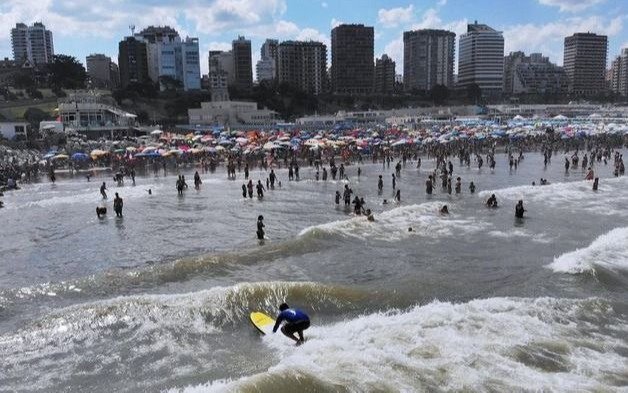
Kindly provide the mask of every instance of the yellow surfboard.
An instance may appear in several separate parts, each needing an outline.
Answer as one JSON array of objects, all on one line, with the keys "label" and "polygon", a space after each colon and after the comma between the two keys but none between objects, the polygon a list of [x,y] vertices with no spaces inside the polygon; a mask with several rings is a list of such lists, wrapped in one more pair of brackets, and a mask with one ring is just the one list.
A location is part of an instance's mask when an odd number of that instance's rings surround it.
[{"label": "yellow surfboard", "polygon": [[267,334],[271,333],[275,323],[275,319],[261,312],[250,312],[250,320],[255,327],[263,334]]}]

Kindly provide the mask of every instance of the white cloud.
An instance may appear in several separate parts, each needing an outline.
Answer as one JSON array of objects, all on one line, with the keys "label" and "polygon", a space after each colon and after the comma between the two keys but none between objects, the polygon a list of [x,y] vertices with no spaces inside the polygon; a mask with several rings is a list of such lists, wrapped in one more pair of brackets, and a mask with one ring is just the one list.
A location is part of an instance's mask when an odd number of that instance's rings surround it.
[{"label": "white cloud", "polygon": [[438,14],[437,9],[431,8],[425,11],[422,16],[422,19],[418,22],[412,25],[413,30],[419,29],[436,28],[442,28],[442,21]]},{"label": "white cloud", "polygon": [[548,6],[552,6],[559,7],[559,12],[579,12],[598,4],[602,3],[606,0],[538,0],[540,4]]},{"label": "white cloud", "polygon": [[437,5],[441,7],[446,5],[447,4],[447,0],[439,0],[437,4]]},{"label": "white cloud", "polygon": [[321,5],[321,7],[326,8],[328,7],[328,3],[326,2],[322,2]]},{"label": "white cloud", "polygon": [[210,34],[216,34],[229,29],[243,29],[253,26],[271,23],[273,19],[284,14],[287,6],[285,0],[217,0],[209,5],[191,5],[187,7],[180,6],[184,11],[186,18],[194,22],[196,26],[197,31]]},{"label": "white cloud", "polygon": [[389,9],[379,9],[378,14],[378,22],[385,27],[396,27],[402,25],[411,21],[414,17],[414,5],[410,4],[407,8],[400,7]]},{"label": "white cloud", "polygon": [[332,29],[344,23],[344,22],[341,21],[334,18],[331,19],[330,25]]},{"label": "white cloud", "polygon": [[309,40],[322,42],[326,44],[329,49],[329,38],[317,30],[313,28],[304,28],[295,36],[296,40],[303,41],[309,41]]},{"label": "white cloud", "polygon": [[505,52],[507,54],[512,51],[522,50],[526,52],[541,52],[546,55],[549,55],[551,60],[561,65],[563,61],[563,52],[564,38],[578,32],[592,32],[609,36],[615,36],[621,32],[623,28],[623,17],[617,17],[610,20],[597,16],[592,16],[584,18],[578,17],[569,18],[541,25],[531,24],[514,25],[504,30]]},{"label": "white cloud", "polygon": [[398,74],[403,74],[403,39],[404,38],[400,37],[388,43],[385,47],[383,53],[387,54],[388,56],[396,62],[395,72]]}]

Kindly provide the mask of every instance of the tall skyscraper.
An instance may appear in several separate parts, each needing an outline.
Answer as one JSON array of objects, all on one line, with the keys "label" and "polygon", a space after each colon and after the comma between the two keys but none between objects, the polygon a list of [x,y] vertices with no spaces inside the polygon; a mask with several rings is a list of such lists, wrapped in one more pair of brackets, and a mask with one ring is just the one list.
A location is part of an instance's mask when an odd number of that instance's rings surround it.
[{"label": "tall skyscraper", "polygon": [[539,53],[533,53],[527,56],[522,52],[512,52],[504,58],[504,93],[509,94],[563,94],[567,92],[568,80],[563,68],[551,63],[548,58]]},{"label": "tall skyscraper", "polygon": [[278,79],[280,83],[287,83],[304,91],[311,94],[319,94],[325,91],[327,71],[327,51],[326,47],[323,43],[311,41],[286,41],[278,45]]},{"label": "tall skyscraper", "polygon": [[358,24],[342,24],[331,30],[331,77],[332,91],[339,94],[360,95],[369,94],[373,91],[374,71],[374,28]]},{"label": "tall skyscraper", "polygon": [[33,64],[44,64],[53,61],[54,49],[52,32],[46,29],[42,23],[36,22],[30,27],[23,23],[17,23],[15,27],[11,30],[11,36],[14,60],[20,63],[27,61]]},{"label": "tall skyscraper", "polygon": [[267,39],[262,46],[260,51],[261,57],[256,66],[257,78],[258,82],[266,80],[272,80],[276,79],[277,75],[278,47],[278,40],[272,39]]},{"label": "tall skyscraper", "polygon": [[212,101],[229,101],[228,90],[228,86],[234,83],[235,78],[233,56],[231,51],[210,50],[208,60],[208,81],[209,89],[212,95]]},{"label": "tall skyscraper", "polygon": [[455,33],[443,30],[424,29],[404,32],[403,36],[404,44],[404,89],[409,90],[417,89],[428,91],[438,84],[443,85],[449,88],[453,87],[453,77],[455,46]]},{"label": "tall skyscraper", "polygon": [[504,44],[504,39],[502,33],[484,24],[478,24],[477,21],[473,24],[468,24],[466,33],[460,36],[459,45],[458,78],[458,87],[465,88],[473,84],[478,84],[484,95],[498,94],[502,92],[503,84]]},{"label": "tall skyscraper", "polygon": [[102,88],[109,88],[109,89],[117,87],[119,82],[118,69],[117,65],[111,61],[111,58],[102,54],[91,54],[86,57],[86,66],[87,72],[90,78],[91,84],[93,87]]},{"label": "tall skyscraper", "polygon": [[395,89],[395,62],[384,53],[380,59],[376,59],[375,68],[374,92],[377,94],[392,94]]},{"label": "tall skyscraper", "polygon": [[623,48],[620,55],[615,58],[612,62],[610,73],[610,87],[611,91],[624,97],[628,97],[628,48]]},{"label": "tall skyscraper", "polygon": [[119,48],[118,63],[120,75],[120,83],[122,88],[126,88],[132,82],[143,83],[150,82],[148,70],[146,43],[133,37],[127,37],[119,43]]},{"label": "tall skyscraper", "polygon": [[244,36],[239,36],[237,40],[232,40],[232,50],[234,65],[234,73],[235,78],[234,83],[238,88],[246,91],[251,89],[253,80],[252,63],[251,41],[244,38]]},{"label": "tall skyscraper", "polygon": [[605,80],[607,49],[607,36],[590,33],[577,33],[564,39],[564,68],[569,80],[569,93],[581,96],[587,96],[599,94],[605,90]]},{"label": "tall skyscraper", "polygon": [[160,83],[161,89],[166,88],[161,77],[169,77],[181,83],[181,87],[186,91],[200,89],[200,60],[198,38],[193,38],[187,37],[183,41],[177,31],[169,26],[150,26],[135,35],[136,38],[146,43],[148,71],[151,80],[156,83]]}]

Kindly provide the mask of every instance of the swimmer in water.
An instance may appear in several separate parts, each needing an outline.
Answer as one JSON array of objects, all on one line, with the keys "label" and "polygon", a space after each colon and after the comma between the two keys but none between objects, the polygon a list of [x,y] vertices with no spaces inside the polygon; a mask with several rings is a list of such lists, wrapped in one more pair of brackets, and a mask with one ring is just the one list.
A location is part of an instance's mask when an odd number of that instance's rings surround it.
[{"label": "swimmer in water", "polygon": [[521,200],[519,200],[515,208],[515,217],[518,218],[523,218],[523,217],[525,210],[523,206],[523,201]]},{"label": "swimmer in water", "polygon": [[447,205],[443,205],[441,209],[440,210],[440,214],[449,214],[448,207]]},{"label": "swimmer in water", "polygon": [[257,232],[256,230],[257,237],[259,240],[263,240],[264,238],[265,233],[263,228],[265,227],[264,223],[263,222],[264,219],[262,215],[260,215],[258,216],[257,225]]},{"label": "swimmer in water", "polygon": [[375,221],[374,217],[370,209],[366,209],[365,215],[366,213],[367,219],[368,221],[373,222]]},{"label": "swimmer in water", "polygon": [[486,203],[487,207],[493,208],[497,208],[497,200],[495,194],[492,194],[490,198],[488,199]]},{"label": "swimmer in water", "polygon": [[475,182],[470,182],[469,189],[470,193],[474,193],[476,189],[476,187],[474,183]]}]

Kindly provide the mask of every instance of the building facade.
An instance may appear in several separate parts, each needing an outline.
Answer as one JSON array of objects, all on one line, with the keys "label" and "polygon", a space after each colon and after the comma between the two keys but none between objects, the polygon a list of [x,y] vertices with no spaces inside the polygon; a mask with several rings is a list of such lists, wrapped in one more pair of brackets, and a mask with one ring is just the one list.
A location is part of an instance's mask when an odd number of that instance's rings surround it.
[{"label": "building facade", "polygon": [[267,39],[262,46],[260,52],[261,56],[260,59],[256,65],[257,78],[258,82],[275,80],[277,77],[278,49],[278,40],[272,39]]},{"label": "building facade", "polygon": [[610,71],[610,84],[609,88],[613,93],[618,94],[624,97],[628,97],[628,48],[623,48],[621,52],[620,56],[618,56],[612,61],[612,65]]},{"label": "building facade", "polygon": [[308,93],[313,94],[320,94],[325,91],[327,71],[327,46],[320,42],[308,41],[286,41],[278,45],[278,79],[279,83],[287,83]]},{"label": "building facade", "polygon": [[541,53],[533,53],[528,56],[523,52],[512,52],[504,58],[504,94],[563,94],[567,92],[568,84],[568,80],[564,69],[550,62],[548,57],[543,56]]},{"label": "building facade", "polygon": [[118,87],[119,83],[118,66],[110,60],[111,58],[102,54],[91,54],[86,57],[86,67],[91,83],[92,87],[101,88],[106,88],[110,89]]},{"label": "building facade", "polygon": [[137,116],[131,113],[126,112],[115,106],[107,98],[98,95],[81,93],[76,93],[59,100],[58,105],[60,118],[66,131],[75,132],[86,136],[90,139],[97,139],[101,137],[132,136],[137,135]]},{"label": "building facade", "polygon": [[503,87],[504,45],[504,39],[502,33],[484,24],[476,23],[467,25],[467,32],[460,36],[459,45],[458,68],[458,87],[465,88],[474,84],[478,85],[484,95],[501,94]]},{"label": "building facade", "polygon": [[31,27],[23,23],[17,23],[15,27],[11,30],[11,37],[14,60],[21,63],[28,61],[33,65],[44,64],[52,62],[54,54],[54,49],[52,32],[46,29],[42,23],[36,22]]},{"label": "building facade", "polygon": [[162,90],[166,88],[165,77],[171,78],[180,83],[180,87],[185,91],[201,89],[200,60],[198,38],[187,37],[183,41],[177,31],[169,26],[150,26],[135,35],[136,38],[146,43],[148,72],[151,80],[155,83],[159,83]]},{"label": "building facade", "polygon": [[404,88],[409,91],[415,89],[427,91],[431,89],[436,85],[443,85],[449,88],[453,87],[453,76],[455,53],[455,33],[443,30],[423,29],[425,30],[408,31],[403,33],[404,47]]},{"label": "building facade", "polygon": [[395,92],[395,62],[384,53],[381,58],[376,60],[375,64],[374,91],[377,94],[387,95]]},{"label": "building facade", "polygon": [[569,80],[569,93],[578,96],[587,96],[596,95],[604,92],[606,85],[605,80],[607,49],[607,36],[590,33],[577,33],[564,39],[564,68]]},{"label": "building facade", "polygon": [[258,109],[256,102],[232,101],[211,101],[211,102],[201,102],[201,108],[194,108],[188,109],[188,117],[190,125],[216,125],[228,127],[242,127],[246,128],[257,127],[270,127],[282,122],[275,111],[264,109]]},{"label": "building facade", "polygon": [[237,40],[232,40],[232,49],[234,69],[234,82],[235,86],[242,90],[249,91],[252,87],[253,80],[252,63],[251,41],[247,39],[243,36],[239,36]]},{"label": "building facade", "polygon": [[127,37],[119,43],[119,49],[118,62],[120,77],[120,84],[122,88],[126,88],[131,83],[145,83],[151,81],[148,70],[147,53],[147,47],[146,43],[133,37]]},{"label": "building facade", "polygon": [[371,94],[373,90],[374,74],[374,27],[354,24],[342,24],[331,30],[331,83],[332,91],[337,94],[360,95]]}]

